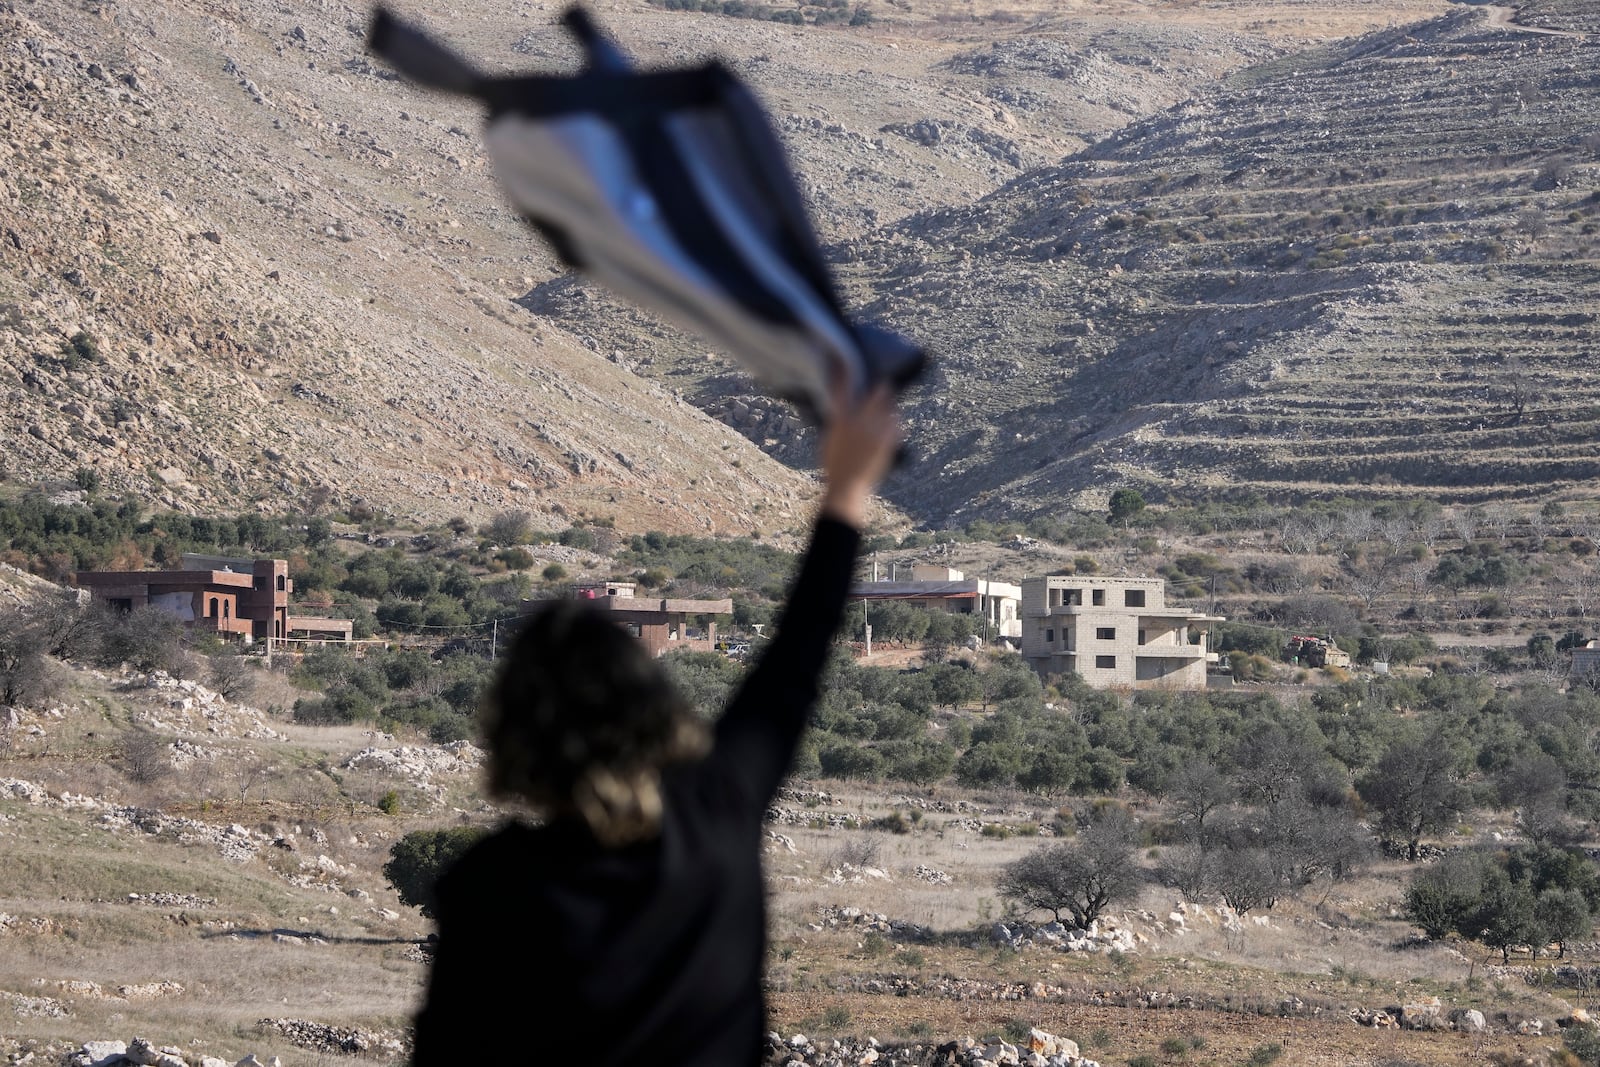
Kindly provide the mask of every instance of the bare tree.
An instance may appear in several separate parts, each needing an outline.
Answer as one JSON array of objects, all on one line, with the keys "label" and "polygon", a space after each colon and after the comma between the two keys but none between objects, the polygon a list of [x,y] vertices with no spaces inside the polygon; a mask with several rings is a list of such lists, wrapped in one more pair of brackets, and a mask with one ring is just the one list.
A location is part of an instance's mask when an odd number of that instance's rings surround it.
[{"label": "bare tree", "polygon": [[209,657],[207,679],[211,689],[228,700],[242,701],[248,698],[255,685],[255,673],[250,663],[244,656],[234,652],[226,652]]},{"label": "bare tree", "polygon": [[1316,535],[1308,523],[1298,519],[1291,518],[1285,520],[1280,527],[1279,540],[1285,551],[1292,554],[1310,554],[1318,548]]},{"label": "bare tree", "polygon": [[1379,529],[1379,522],[1367,508],[1356,508],[1342,513],[1340,521],[1343,539],[1349,543],[1358,544],[1369,539]]},{"label": "bare tree", "polygon": [[1591,565],[1586,562],[1580,562],[1564,573],[1560,580],[1561,588],[1580,618],[1587,619],[1588,612],[1595,600],[1597,591],[1600,591],[1600,581]]},{"label": "bare tree", "polygon": [[1497,502],[1484,509],[1482,523],[1502,544],[1506,542],[1510,535],[1511,530],[1516,520],[1516,515],[1508,505]]},{"label": "bare tree", "polygon": [[130,780],[143,784],[155,782],[171,774],[173,769],[167,742],[147,728],[135,727],[124,731],[120,743],[120,755],[124,772]]},{"label": "bare tree", "polygon": [[1360,600],[1367,612],[1371,613],[1377,601],[1387,594],[1397,583],[1398,556],[1388,553],[1369,552],[1357,554],[1346,554],[1342,561],[1343,582],[1350,592]]},{"label": "bare tree", "polygon": [[0,609],[0,707],[11,707],[46,698],[52,693],[56,683],[45,653],[46,640],[29,612],[19,608]]},{"label": "bare tree", "polygon": [[1203,843],[1206,837],[1205,820],[1215,811],[1231,803],[1237,795],[1233,785],[1211,761],[1200,758],[1185,763],[1174,772],[1168,784],[1167,798],[1184,829],[1185,838],[1190,842]]},{"label": "bare tree", "polygon": [[1437,514],[1427,514],[1418,517],[1412,526],[1411,531],[1412,537],[1432,551],[1448,529],[1448,525],[1443,517]]},{"label": "bare tree", "polygon": [[1155,875],[1162,885],[1177,890],[1184,900],[1191,903],[1199,903],[1213,890],[1217,854],[1197,844],[1185,844],[1165,849]]},{"label": "bare tree", "polygon": [[1340,528],[1342,524],[1342,517],[1335,513],[1327,511],[1314,512],[1309,521],[1311,529],[1319,546],[1332,540],[1334,535]]},{"label": "bare tree", "polygon": [[1433,568],[1428,560],[1410,560],[1400,566],[1398,573],[1399,580],[1413,598],[1419,600],[1425,597],[1433,588],[1432,573]]},{"label": "bare tree", "polygon": [[1584,538],[1595,551],[1600,551],[1600,515],[1586,515],[1575,519],[1571,523],[1574,533]]},{"label": "bare tree", "polygon": [[1457,508],[1448,515],[1448,522],[1451,529],[1464,545],[1470,545],[1476,538],[1484,517],[1482,511],[1477,508]]},{"label": "bare tree", "polygon": [[1137,824],[1124,810],[1114,807],[1103,809],[1073,842],[1044,846],[1004,867],[998,883],[1001,894],[1028,910],[1048,910],[1059,922],[1064,911],[1078,928],[1088,928],[1109,904],[1132,899],[1138,892],[1142,877],[1133,853],[1138,839]]},{"label": "bare tree", "polygon": [[259,755],[255,755],[240,762],[235,769],[234,784],[240,803],[245,803],[251,791],[277,776],[278,768],[265,758]]},{"label": "bare tree", "polygon": [[1219,853],[1213,871],[1215,888],[1228,906],[1241,916],[1259,908],[1271,909],[1284,887],[1266,849],[1255,847],[1237,848],[1228,846]]},{"label": "bare tree", "polygon": [[1401,515],[1377,522],[1375,532],[1377,537],[1389,550],[1390,554],[1399,553],[1411,543],[1414,527],[1410,520]]}]

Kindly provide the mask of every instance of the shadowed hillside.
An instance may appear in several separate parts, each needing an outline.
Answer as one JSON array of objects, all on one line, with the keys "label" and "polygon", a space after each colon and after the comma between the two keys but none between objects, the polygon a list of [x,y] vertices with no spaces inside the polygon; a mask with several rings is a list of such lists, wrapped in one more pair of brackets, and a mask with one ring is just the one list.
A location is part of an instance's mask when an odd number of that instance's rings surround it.
[{"label": "shadowed hillside", "polygon": [[1594,285],[1600,209],[1595,70],[1600,41],[1576,31],[1575,5],[1528,5],[1532,33],[1493,8],[1464,8],[1440,19],[1281,59],[1231,77],[1222,89],[1120,132],[1062,164],[1029,174],[970,210],[907,220],[889,241],[863,251],[857,277],[883,294],[876,307],[897,322],[938,320],[946,338],[941,380],[919,407],[918,434],[930,452],[905,503],[944,521],[996,506],[1032,513],[1083,490],[1131,482],[1180,495],[1257,490],[1280,496],[1329,492],[1424,493],[1449,499],[1563,493],[1600,473],[1584,442],[1594,439],[1599,398],[1586,367],[1600,300]]},{"label": "shadowed hillside", "polygon": [[[1596,472],[1583,450],[1598,421],[1582,346],[1593,335],[1597,194],[1595,14],[1577,0],[1498,5],[1348,4],[1312,16],[1303,5],[1140,3],[961,13],[941,4],[846,30],[667,11],[639,1],[600,12],[646,64],[723,55],[766,96],[853,304],[928,342],[940,362],[910,412],[919,459],[896,480],[895,501],[928,523],[1101,504],[1110,487],[1134,483],[1156,495],[1426,493],[1449,499],[1582,494]],[[796,527],[809,481],[789,468],[810,456],[803,427],[705,348],[566,276],[505,208],[486,170],[471,109],[407,88],[362,54],[362,10],[133,3],[92,9],[33,5],[4,13],[0,319],[8,481],[63,491],[83,483],[181,508],[358,504],[430,518],[516,507],[546,517],[613,516],[626,527],[781,532]],[[494,69],[568,69],[575,53],[538,11],[508,34],[503,15],[473,9],[440,29]],[[1445,15],[1330,43],[1306,39],[1444,8]]]}]

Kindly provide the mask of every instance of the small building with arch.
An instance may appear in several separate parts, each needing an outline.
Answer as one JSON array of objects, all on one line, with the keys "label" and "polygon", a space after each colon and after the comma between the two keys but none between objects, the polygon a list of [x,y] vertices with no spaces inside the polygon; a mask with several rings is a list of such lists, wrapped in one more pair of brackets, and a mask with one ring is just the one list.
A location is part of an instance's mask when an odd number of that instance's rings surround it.
[{"label": "small building with arch", "polygon": [[307,631],[344,641],[350,640],[351,623],[345,620],[290,616],[289,597],[293,590],[286,560],[240,558],[184,554],[179,569],[158,571],[79,571],[74,576],[74,584],[88,591],[94,600],[124,611],[150,605],[171,614],[190,629],[245,641],[283,639]]}]

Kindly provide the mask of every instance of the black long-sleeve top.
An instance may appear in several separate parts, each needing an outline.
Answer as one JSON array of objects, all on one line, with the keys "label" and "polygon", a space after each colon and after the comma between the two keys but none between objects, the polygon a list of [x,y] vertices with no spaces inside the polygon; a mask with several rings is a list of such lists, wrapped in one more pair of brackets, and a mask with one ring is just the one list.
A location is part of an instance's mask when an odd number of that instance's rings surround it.
[{"label": "black long-sleeve top", "polygon": [[663,816],[659,836],[623,847],[604,847],[576,820],[535,827],[513,822],[474,846],[441,880],[437,892],[438,941],[424,1006],[417,1019],[414,1067],[452,1063],[485,1040],[566,1044],[558,1058],[595,1065],[652,1064],[661,1067],[740,1067],[760,1061],[766,1006],[760,983],[765,953],[765,892],[759,859],[763,816],[791,761],[815,697],[830,642],[842,611],[859,534],[845,524],[824,517],[818,523],[776,636],[715,725],[713,747],[705,759],[663,772]]}]

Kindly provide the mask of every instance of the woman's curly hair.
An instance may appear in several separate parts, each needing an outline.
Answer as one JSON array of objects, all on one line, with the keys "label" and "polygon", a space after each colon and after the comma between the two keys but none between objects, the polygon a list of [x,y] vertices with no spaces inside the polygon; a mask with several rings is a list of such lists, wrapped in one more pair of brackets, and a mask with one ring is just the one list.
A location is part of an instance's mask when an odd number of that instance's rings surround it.
[{"label": "woman's curly hair", "polygon": [[490,691],[486,709],[489,789],[496,796],[522,800],[552,816],[580,815],[598,839],[613,846],[649,837],[658,830],[661,812],[660,769],[668,764],[700,757],[710,748],[706,723],[682,698],[662,668],[642,644],[597,609],[580,601],[551,601],[521,630]]}]

